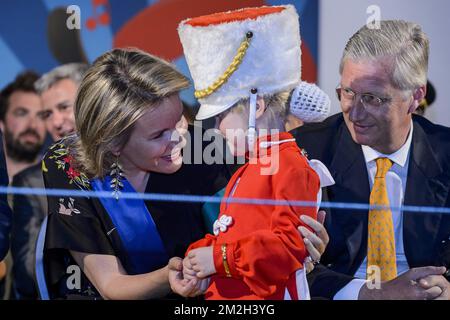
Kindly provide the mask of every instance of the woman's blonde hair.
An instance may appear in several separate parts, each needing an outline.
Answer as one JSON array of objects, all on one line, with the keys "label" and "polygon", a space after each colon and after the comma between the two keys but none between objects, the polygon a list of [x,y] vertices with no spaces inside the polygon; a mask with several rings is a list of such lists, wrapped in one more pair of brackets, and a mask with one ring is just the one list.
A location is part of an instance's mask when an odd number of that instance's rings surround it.
[{"label": "woman's blonde hair", "polygon": [[75,165],[85,173],[93,177],[102,177],[108,171],[115,158],[112,150],[119,150],[125,145],[136,122],[146,111],[162,102],[166,98],[189,86],[189,80],[169,63],[157,57],[136,49],[114,49],[104,54],[97,59],[86,73],[80,85],[75,104],[75,117],[77,136],[70,138],[71,152],[75,158]]}]

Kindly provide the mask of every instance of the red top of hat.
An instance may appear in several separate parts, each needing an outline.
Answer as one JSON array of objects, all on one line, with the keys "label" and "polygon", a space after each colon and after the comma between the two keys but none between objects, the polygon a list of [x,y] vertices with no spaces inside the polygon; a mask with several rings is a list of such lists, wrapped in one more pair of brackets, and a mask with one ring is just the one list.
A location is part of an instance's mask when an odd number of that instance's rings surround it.
[{"label": "red top of hat", "polygon": [[226,12],[218,13],[197,17],[187,21],[185,23],[195,27],[198,26],[203,26],[216,25],[224,23],[239,21],[250,19],[255,19],[259,17],[275,13],[279,13],[285,9],[284,7],[261,7],[257,8],[249,8]]}]

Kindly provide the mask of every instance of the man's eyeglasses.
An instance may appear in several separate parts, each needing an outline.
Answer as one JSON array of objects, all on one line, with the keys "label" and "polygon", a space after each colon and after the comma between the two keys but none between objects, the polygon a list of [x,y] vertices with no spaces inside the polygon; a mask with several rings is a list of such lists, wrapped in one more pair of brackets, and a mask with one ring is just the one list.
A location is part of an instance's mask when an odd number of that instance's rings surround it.
[{"label": "man's eyeglasses", "polygon": [[390,98],[380,97],[371,93],[357,93],[349,88],[343,88],[339,85],[336,89],[336,92],[338,100],[346,105],[351,103],[355,100],[358,95],[360,96],[359,101],[363,104],[364,108],[373,110],[379,108],[383,105],[389,103],[392,99]]}]

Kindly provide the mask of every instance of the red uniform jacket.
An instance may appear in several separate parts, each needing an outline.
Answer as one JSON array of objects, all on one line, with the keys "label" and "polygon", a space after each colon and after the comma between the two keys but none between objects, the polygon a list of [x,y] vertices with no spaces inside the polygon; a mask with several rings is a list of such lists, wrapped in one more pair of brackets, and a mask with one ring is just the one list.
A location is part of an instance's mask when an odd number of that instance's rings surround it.
[{"label": "red uniform jacket", "polygon": [[[290,134],[283,132],[276,136],[269,136],[258,140],[256,157],[250,160],[233,175],[227,186],[220,208],[219,218],[215,225],[215,236],[209,234],[189,247],[188,252],[195,248],[213,246],[215,268],[217,273],[211,276],[211,282],[205,296],[206,299],[284,299],[287,288],[291,299],[306,298],[298,296],[296,290],[296,272],[303,269],[303,262],[308,254],[297,228],[304,223],[298,218],[304,214],[316,218],[317,206],[306,207],[283,205],[282,206],[234,203],[227,203],[227,197],[238,198],[293,200],[316,202],[320,184],[319,177],[309,165],[307,160]],[[232,277],[226,277],[221,248],[222,243],[227,245],[227,260]],[[273,174],[266,174],[271,165],[275,170]],[[270,157],[272,164],[266,164]]]}]

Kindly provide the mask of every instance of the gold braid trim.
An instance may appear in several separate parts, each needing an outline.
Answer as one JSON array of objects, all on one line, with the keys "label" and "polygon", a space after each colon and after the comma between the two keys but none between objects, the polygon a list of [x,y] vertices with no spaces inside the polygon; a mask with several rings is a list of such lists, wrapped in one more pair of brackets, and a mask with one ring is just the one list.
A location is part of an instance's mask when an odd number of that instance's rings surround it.
[{"label": "gold braid trim", "polygon": [[246,36],[241,43],[239,48],[232,62],[223,74],[211,85],[205,89],[201,90],[196,90],[194,94],[197,99],[201,99],[210,95],[218,89],[224,84],[226,83],[233,73],[237,70],[243,59],[245,55],[250,44],[251,39],[253,36],[253,32],[247,32]]},{"label": "gold braid trim", "polygon": [[224,268],[226,275],[226,277],[232,277],[228,263],[227,256],[227,246],[226,244],[222,244],[221,248],[223,263]]}]

